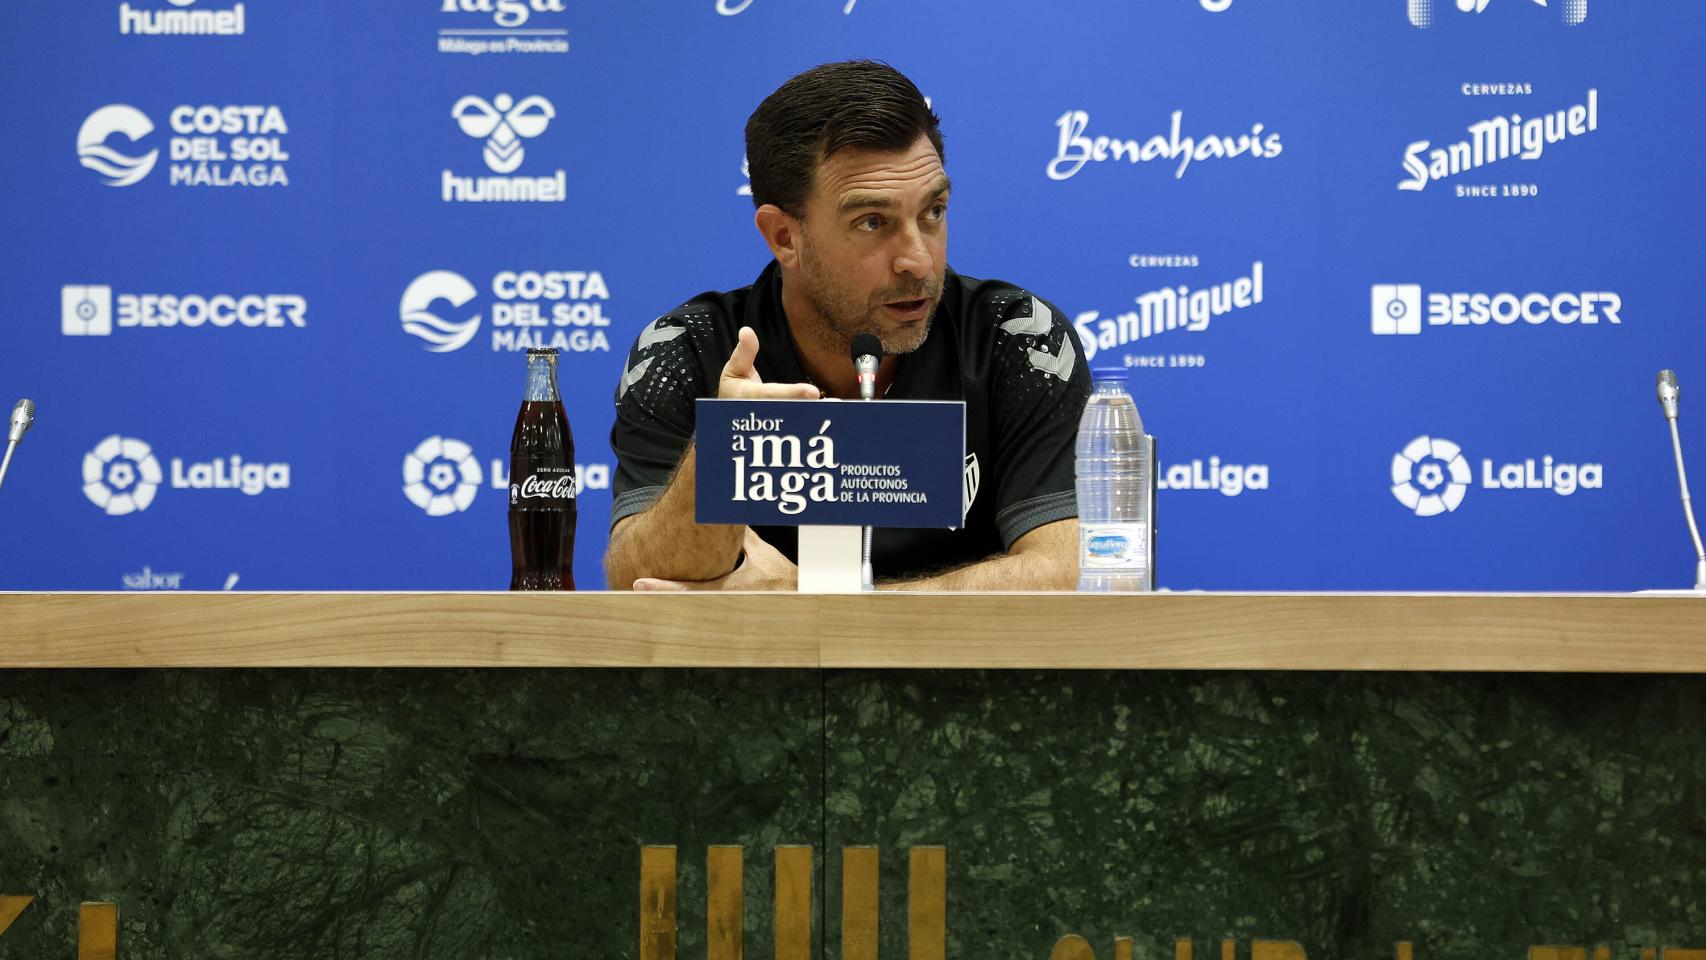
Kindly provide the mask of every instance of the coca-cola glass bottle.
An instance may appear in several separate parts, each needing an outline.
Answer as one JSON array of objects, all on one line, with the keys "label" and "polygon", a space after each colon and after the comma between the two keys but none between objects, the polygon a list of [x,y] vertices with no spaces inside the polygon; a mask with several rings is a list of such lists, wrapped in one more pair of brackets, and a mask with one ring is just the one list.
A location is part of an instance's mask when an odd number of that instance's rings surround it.
[{"label": "coca-cola glass bottle", "polygon": [[512,558],[511,590],[575,590],[572,570],[576,517],[576,483],[573,439],[556,383],[557,349],[532,349],[528,351],[526,391],[514,428],[511,445],[509,526]]}]

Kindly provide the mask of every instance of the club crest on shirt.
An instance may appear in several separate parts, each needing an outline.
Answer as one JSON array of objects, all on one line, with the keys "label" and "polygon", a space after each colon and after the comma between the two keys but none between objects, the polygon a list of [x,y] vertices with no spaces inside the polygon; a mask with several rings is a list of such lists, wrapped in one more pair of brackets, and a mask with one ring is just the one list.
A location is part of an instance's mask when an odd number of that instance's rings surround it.
[{"label": "club crest on shirt", "polygon": [[974,452],[965,458],[963,480],[963,509],[962,522],[969,514],[978,492],[981,479],[981,471],[977,454]]}]

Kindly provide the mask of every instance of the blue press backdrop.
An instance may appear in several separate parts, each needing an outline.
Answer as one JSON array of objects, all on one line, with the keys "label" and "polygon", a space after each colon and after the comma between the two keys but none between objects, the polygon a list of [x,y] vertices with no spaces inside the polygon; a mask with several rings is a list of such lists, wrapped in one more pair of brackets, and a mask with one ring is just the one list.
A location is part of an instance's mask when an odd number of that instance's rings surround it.
[{"label": "blue press backdrop", "polygon": [[[12,108],[0,160],[7,309],[0,353],[0,398],[34,397],[41,413],[0,493],[9,533],[0,554],[0,588],[491,589],[507,585],[506,498],[494,486],[521,394],[525,341],[494,321],[520,303],[596,325],[565,327],[560,377],[584,473],[576,577],[597,588],[609,506],[611,395],[629,343],[651,318],[699,291],[747,284],[767,260],[741,189],[744,117],[782,79],[817,62],[857,56],[887,59],[914,78],[942,116],[954,191],[949,260],[960,272],[1023,283],[1096,334],[1153,290],[1210,288],[1261,272],[1262,302],[1099,350],[1095,362],[1125,362],[1147,426],[1162,442],[1160,584],[1178,589],[1622,589],[1686,585],[1693,569],[1652,374],[1672,365],[1687,389],[1706,382],[1702,357],[1699,152],[1706,6],[1593,2],[1584,23],[1566,24],[1576,0],[1336,0],[1054,0],[683,0],[644,4],[505,0],[80,0],[0,6],[0,84]],[[1489,117],[1534,117],[1587,104],[1593,90],[1596,129],[1410,190],[1398,189],[1411,143],[1444,147]],[[1619,322],[1433,326],[1406,335],[1374,332],[1385,309],[1410,316],[1434,294],[1581,293],[1614,294]],[[304,306],[301,326],[124,326],[125,311],[155,297],[280,295]],[[1183,137],[1277,136],[1278,156],[1126,159],[1127,151],[1076,161],[1101,136],[1168,154],[1175,111]],[[562,201],[447,201],[445,178],[553,178],[562,171]],[[1595,487],[1504,490],[1496,478],[1550,457]],[[508,287],[509,273],[589,273],[536,301]],[[195,158],[249,147],[256,137],[289,156],[255,165]],[[254,491],[203,486],[237,456]],[[404,328],[404,313],[437,317],[441,352]],[[436,270],[463,277],[474,296],[416,280]],[[1450,441],[1399,461],[1419,436]],[[234,172],[286,184],[225,185]],[[201,22],[226,35],[170,34]]]}]

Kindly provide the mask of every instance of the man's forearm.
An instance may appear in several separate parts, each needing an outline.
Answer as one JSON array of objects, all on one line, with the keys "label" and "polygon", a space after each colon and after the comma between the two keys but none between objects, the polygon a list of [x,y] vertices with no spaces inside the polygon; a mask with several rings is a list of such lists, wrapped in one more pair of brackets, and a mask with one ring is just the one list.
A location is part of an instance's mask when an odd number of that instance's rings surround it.
[{"label": "man's forearm", "polygon": [[922,579],[880,583],[878,588],[882,590],[911,591],[1015,591],[1070,590],[1074,584],[1061,576],[1052,563],[1026,562],[1032,558],[1004,555],[994,557]]},{"label": "man's forearm", "polygon": [[695,446],[690,445],[662,495],[647,511],[621,520],[612,531],[605,557],[606,579],[610,589],[630,589],[636,578],[651,577],[675,580],[708,580],[730,573],[739,557],[744,527],[739,525],[703,525],[695,523]]},{"label": "man's forearm", "polygon": [[1078,522],[1073,519],[1053,522],[1029,532],[1014,544],[1014,552],[993,557],[928,577],[879,584],[879,589],[914,591],[934,590],[943,591],[1068,591],[1076,588]]}]

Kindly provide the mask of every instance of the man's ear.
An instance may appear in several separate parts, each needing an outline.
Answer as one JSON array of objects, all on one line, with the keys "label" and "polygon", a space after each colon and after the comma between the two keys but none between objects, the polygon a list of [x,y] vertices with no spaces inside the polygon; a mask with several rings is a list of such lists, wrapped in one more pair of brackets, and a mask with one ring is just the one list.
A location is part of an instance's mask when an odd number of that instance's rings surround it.
[{"label": "man's ear", "polygon": [[797,268],[800,258],[802,222],[774,204],[765,204],[756,209],[754,223],[780,266],[791,270]]}]

